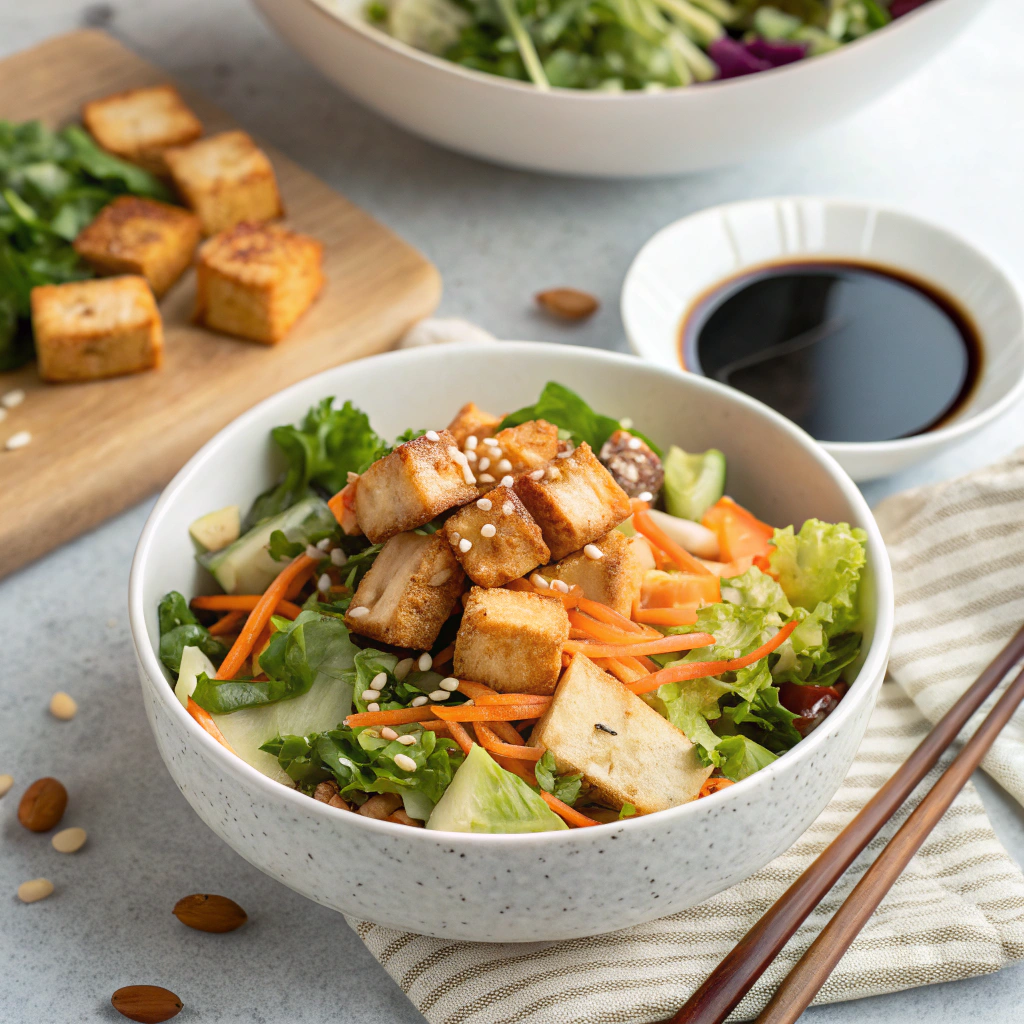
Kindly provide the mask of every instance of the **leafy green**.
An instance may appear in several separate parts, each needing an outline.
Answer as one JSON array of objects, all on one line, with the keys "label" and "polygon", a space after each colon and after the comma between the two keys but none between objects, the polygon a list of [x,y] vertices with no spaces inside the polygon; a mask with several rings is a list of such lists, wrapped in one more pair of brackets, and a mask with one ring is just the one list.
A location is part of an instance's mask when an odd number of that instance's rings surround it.
[{"label": "leafy green", "polygon": [[663,460],[664,477],[663,490],[665,509],[669,514],[677,517],[699,521],[707,510],[721,498],[724,492],[726,476],[726,460],[722,452],[714,449],[692,455],[672,444]]},{"label": "leafy green", "polygon": [[635,806],[628,802],[624,802],[620,810],[619,817],[620,820],[635,816],[637,812]]},{"label": "leafy green", "polygon": [[582,773],[558,775],[554,756],[549,749],[543,755],[534,767],[538,785],[543,789],[570,806],[574,804],[579,795],[582,779]]},{"label": "leafy green", "polygon": [[164,665],[176,675],[180,669],[182,652],[187,646],[198,647],[215,665],[219,665],[227,653],[227,647],[200,624],[188,606],[186,599],[179,592],[173,591],[164,596],[158,605],[158,619],[160,635],[159,656]]},{"label": "leafy green", "polygon": [[[801,735],[792,724],[798,716],[781,705],[778,688],[770,685],[759,690],[751,700],[744,700],[723,709],[723,717],[734,725],[738,733],[757,739],[767,749],[777,752],[782,752],[789,749],[801,740]],[[720,755],[721,740],[718,746]]]},{"label": "leafy green", "polygon": [[742,575],[721,580],[722,600],[730,604],[750,609],[757,609],[787,618],[792,615],[793,609],[779,583],[773,578],[756,567],[752,566]]},{"label": "leafy green", "polygon": [[163,184],[147,172],[101,150],[80,126],[70,126],[55,134],[37,120],[20,124],[0,120],[0,371],[13,369],[32,358],[29,294],[34,286],[69,282],[93,276],[69,243],[116,196],[127,193],[168,201],[173,198]]},{"label": "leafy green", "polygon": [[719,768],[724,776],[735,782],[740,781],[776,760],[776,755],[754,741],[743,735],[732,735],[724,738],[720,741],[716,752],[719,757]]}]

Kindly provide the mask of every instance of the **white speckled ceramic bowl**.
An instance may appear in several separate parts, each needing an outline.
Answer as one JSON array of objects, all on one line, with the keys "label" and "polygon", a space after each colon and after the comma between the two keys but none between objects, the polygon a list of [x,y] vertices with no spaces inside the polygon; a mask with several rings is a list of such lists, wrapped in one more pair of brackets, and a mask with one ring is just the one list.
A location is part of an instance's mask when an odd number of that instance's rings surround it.
[{"label": "white speckled ceramic bowl", "polygon": [[[444,346],[390,354],[335,368],[292,386],[241,416],[201,449],[170,484],[153,510],[139,542],[130,578],[130,619],[147,713],[161,755],[178,786],[203,820],[249,862],[311,899],[359,918],[446,938],[485,941],[540,941],[592,935],[640,923],[694,905],[751,874],[796,841],[837,789],[861,741],[886,665],[893,620],[891,573],[883,544],[865,500],[834,460],[801,431],[765,407],[716,383],[600,351],[522,342],[482,346]],[[728,491],[771,523],[799,523],[808,516],[853,522],[867,530],[869,566],[863,589],[865,647],[855,682],[834,714],[794,750],[754,776],[708,799],[649,816],[581,830],[514,836],[441,833],[372,820],[318,803],[259,774],[200,730],[177,701],[157,655],[157,602],[171,588],[187,594],[212,589],[194,560],[186,526],[205,511],[233,503],[246,504],[273,481],[277,467],[268,436],[271,426],[299,420],[311,404],[328,395],[352,399],[369,412],[378,431],[391,436],[410,426],[441,426],[469,399],[498,412],[533,402],[546,380],[564,381],[607,414],[632,417],[653,437],[697,450],[716,445],[729,457]]]}]

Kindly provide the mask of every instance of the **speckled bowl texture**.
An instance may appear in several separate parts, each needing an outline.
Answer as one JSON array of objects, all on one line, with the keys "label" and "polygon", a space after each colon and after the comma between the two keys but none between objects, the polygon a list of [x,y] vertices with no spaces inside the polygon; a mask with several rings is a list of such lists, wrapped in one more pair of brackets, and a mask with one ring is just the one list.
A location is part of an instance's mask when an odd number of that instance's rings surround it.
[{"label": "speckled bowl texture", "polygon": [[[180,790],[206,824],[252,864],[320,904],[386,925],[451,939],[491,941],[559,940],[616,930],[690,907],[750,875],[795,842],[834,794],[854,757],[883,677],[892,632],[893,600],[888,558],[870,511],[852,481],[810,437],[762,405],[713,382],[595,350],[516,342],[491,345],[446,346],[389,354],[335,368],[293,386],[250,410],[206,444],[169,485],[146,523],[132,567],[129,604],[145,707],[161,755]],[[373,820],[318,803],[259,774],[200,730],[177,701],[157,655],[157,602],[171,588],[190,595],[215,589],[193,560],[187,525],[206,511],[235,503],[245,506],[281,471],[268,437],[271,426],[296,421],[320,398],[351,399],[369,413],[377,431],[386,437],[413,427],[442,427],[468,399],[498,413],[532,403],[547,380],[565,382],[607,415],[631,418],[658,442],[696,450],[718,447],[728,456],[728,492],[770,523],[800,523],[807,517],[848,521],[867,530],[869,564],[862,591],[864,648],[850,692],[823,726],[769,767],[717,795],[666,812],[586,829],[517,836],[488,836],[436,832]]]}]

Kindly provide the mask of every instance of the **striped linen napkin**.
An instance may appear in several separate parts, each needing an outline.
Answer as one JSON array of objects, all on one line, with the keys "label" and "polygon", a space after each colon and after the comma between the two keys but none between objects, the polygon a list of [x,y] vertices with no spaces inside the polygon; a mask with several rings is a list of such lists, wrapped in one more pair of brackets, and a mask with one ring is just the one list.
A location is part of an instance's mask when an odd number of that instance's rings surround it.
[{"label": "striped linen napkin", "polygon": [[[875,511],[891,553],[896,587],[896,632],[890,671],[860,750],[845,782],[820,817],[790,850],[746,881],[689,910],[652,923],[593,938],[523,945],[450,942],[351,920],[365,944],[431,1024],[638,1024],[662,1020],[676,1010],[724,955],[838,833],[907,756],[1024,619],[1024,451],[1009,460],[956,481],[923,488],[887,499]],[[820,991],[816,1002],[834,1002],[989,973],[1024,957],[1024,876],[995,837],[975,788],[968,784]],[[739,1007],[734,1019],[752,1018],[948,762],[946,758],[801,929]],[[1024,725],[1016,722],[997,741],[984,767],[1017,798],[1024,801]]]}]

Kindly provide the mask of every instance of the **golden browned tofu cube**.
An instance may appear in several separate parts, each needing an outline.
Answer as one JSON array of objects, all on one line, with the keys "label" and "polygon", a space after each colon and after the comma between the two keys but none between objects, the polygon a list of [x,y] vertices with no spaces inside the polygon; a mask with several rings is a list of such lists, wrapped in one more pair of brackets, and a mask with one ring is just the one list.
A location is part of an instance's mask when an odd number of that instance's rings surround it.
[{"label": "golden browned tofu cube", "polygon": [[269,160],[246,132],[229,131],[202,139],[187,146],[169,149],[164,156],[175,184],[190,206],[200,217],[205,235],[212,235],[245,221],[257,223],[281,217],[284,211],[273,168]]},{"label": "golden browned tofu cube", "polygon": [[105,97],[85,104],[82,113],[83,123],[101,147],[118,156],[135,163],[156,174],[167,175],[167,168],[163,154],[168,148],[187,144],[202,136],[202,124],[172,85],[162,85],[136,89]]},{"label": "golden browned tofu cube", "polygon": [[491,435],[493,430],[501,423],[501,417],[494,416],[480,409],[473,402],[469,402],[461,408],[456,416],[447,428],[460,448],[465,447],[468,437],[475,436],[478,442]]},{"label": "golden browned tofu cube", "polygon": [[602,537],[629,516],[631,511],[628,497],[592,452],[588,444],[583,443],[567,457],[557,459],[546,467],[522,475],[516,479],[515,490],[541,529],[552,556],[556,561]]},{"label": "golden browned tofu cube", "polygon": [[554,691],[561,669],[562,644],[568,639],[570,627],[568,616],[561,602],[528,592],[474,587],[470,592],[456,640],[454,656],[454,671],[456,676],[484,683],[499,691],[548,695]]},{"label": "golden browned tofu cube", "polygon": [[381,642],[401,647],[429,650],[460,596],[465,576],[441,533],[426,535],[410,532],[397,535],[386,543],[361,581],[345,616],[345,623],[351,631]]},{"label": "golden browned tofu cube", "polygon": [[477,497],[472,475],[450,433],[445,429],[439,433],[433,431],[400,445],[388,455],[374,463],[359,477],[354,506],[357,524],[372,542],[379,543],[399,533],[420,527],[450,508],[459,506]]},{"label": "golden browned tofu cube", "polygon": [[35,287],[31,293],[32,322],[40,376],[47,381],[82,381],[122,375],[155,368],[162,364],[163,334],[161,317],[151,290],[143,277],[124,276]]},{"label": "golden browned tofu cube", "polygon": [[291,231],[279,225],[242,223],[206,241],[200,248],[197,263],[196,320],[209,328],[253,340],[272,344],[281,340],[313,301],[323,285],[322,245],[314,239]]},{"label": "golden browned tofu cube", "polygon": [[75,250],[97,272],[104,275],[135,274],[146,278],[156,297],[163,295],[191,263],[194,251],[200,239],[200,225],[197,217],[184,209],[157,201],[131,196],[121,196],[102,209],[95,219],[79,233],[74,243]]},{"label": "golden browned tofu cube", "polygon": [[444,531],[455,555],[472,582],[484,587],[498,587],[524,575],[537,566],[547,562],[551,555],[539,528],[511,488],[498,487],[476,501],[463,507],[445,522]]},{"label": "golden browned tofu cube", "polygon": [[544,574],[561,580],[570,585],[579,585],[587,598],[606,605],[624,615],[629,616],[634,602],[639,599],[644,575],[644,566],[637,554],[633,540],[617,530],[613,530],[604,536],[562,559]]},{"label": "golden browned tofu cube", "polygon": [[494,463],[493,474],[499,479],[510,472],[514,476],[546,465],[556,457],[559,449],[558,428],[544,420],[540,419],[526,422],[517,426],[504,429],[494,436],[500,456]]},{"label": "golden browned tofu cube", "polygon": [[643,815],[695,800],[712,769],[703,766],[696,750],[685,735],[620,682],[582,655],[575,655],[559,683],[553,701],[532,732],[530,744],[548,749],[554,757],[559,773],[581,773],[589,796],[615,809],[629,802]]}]

